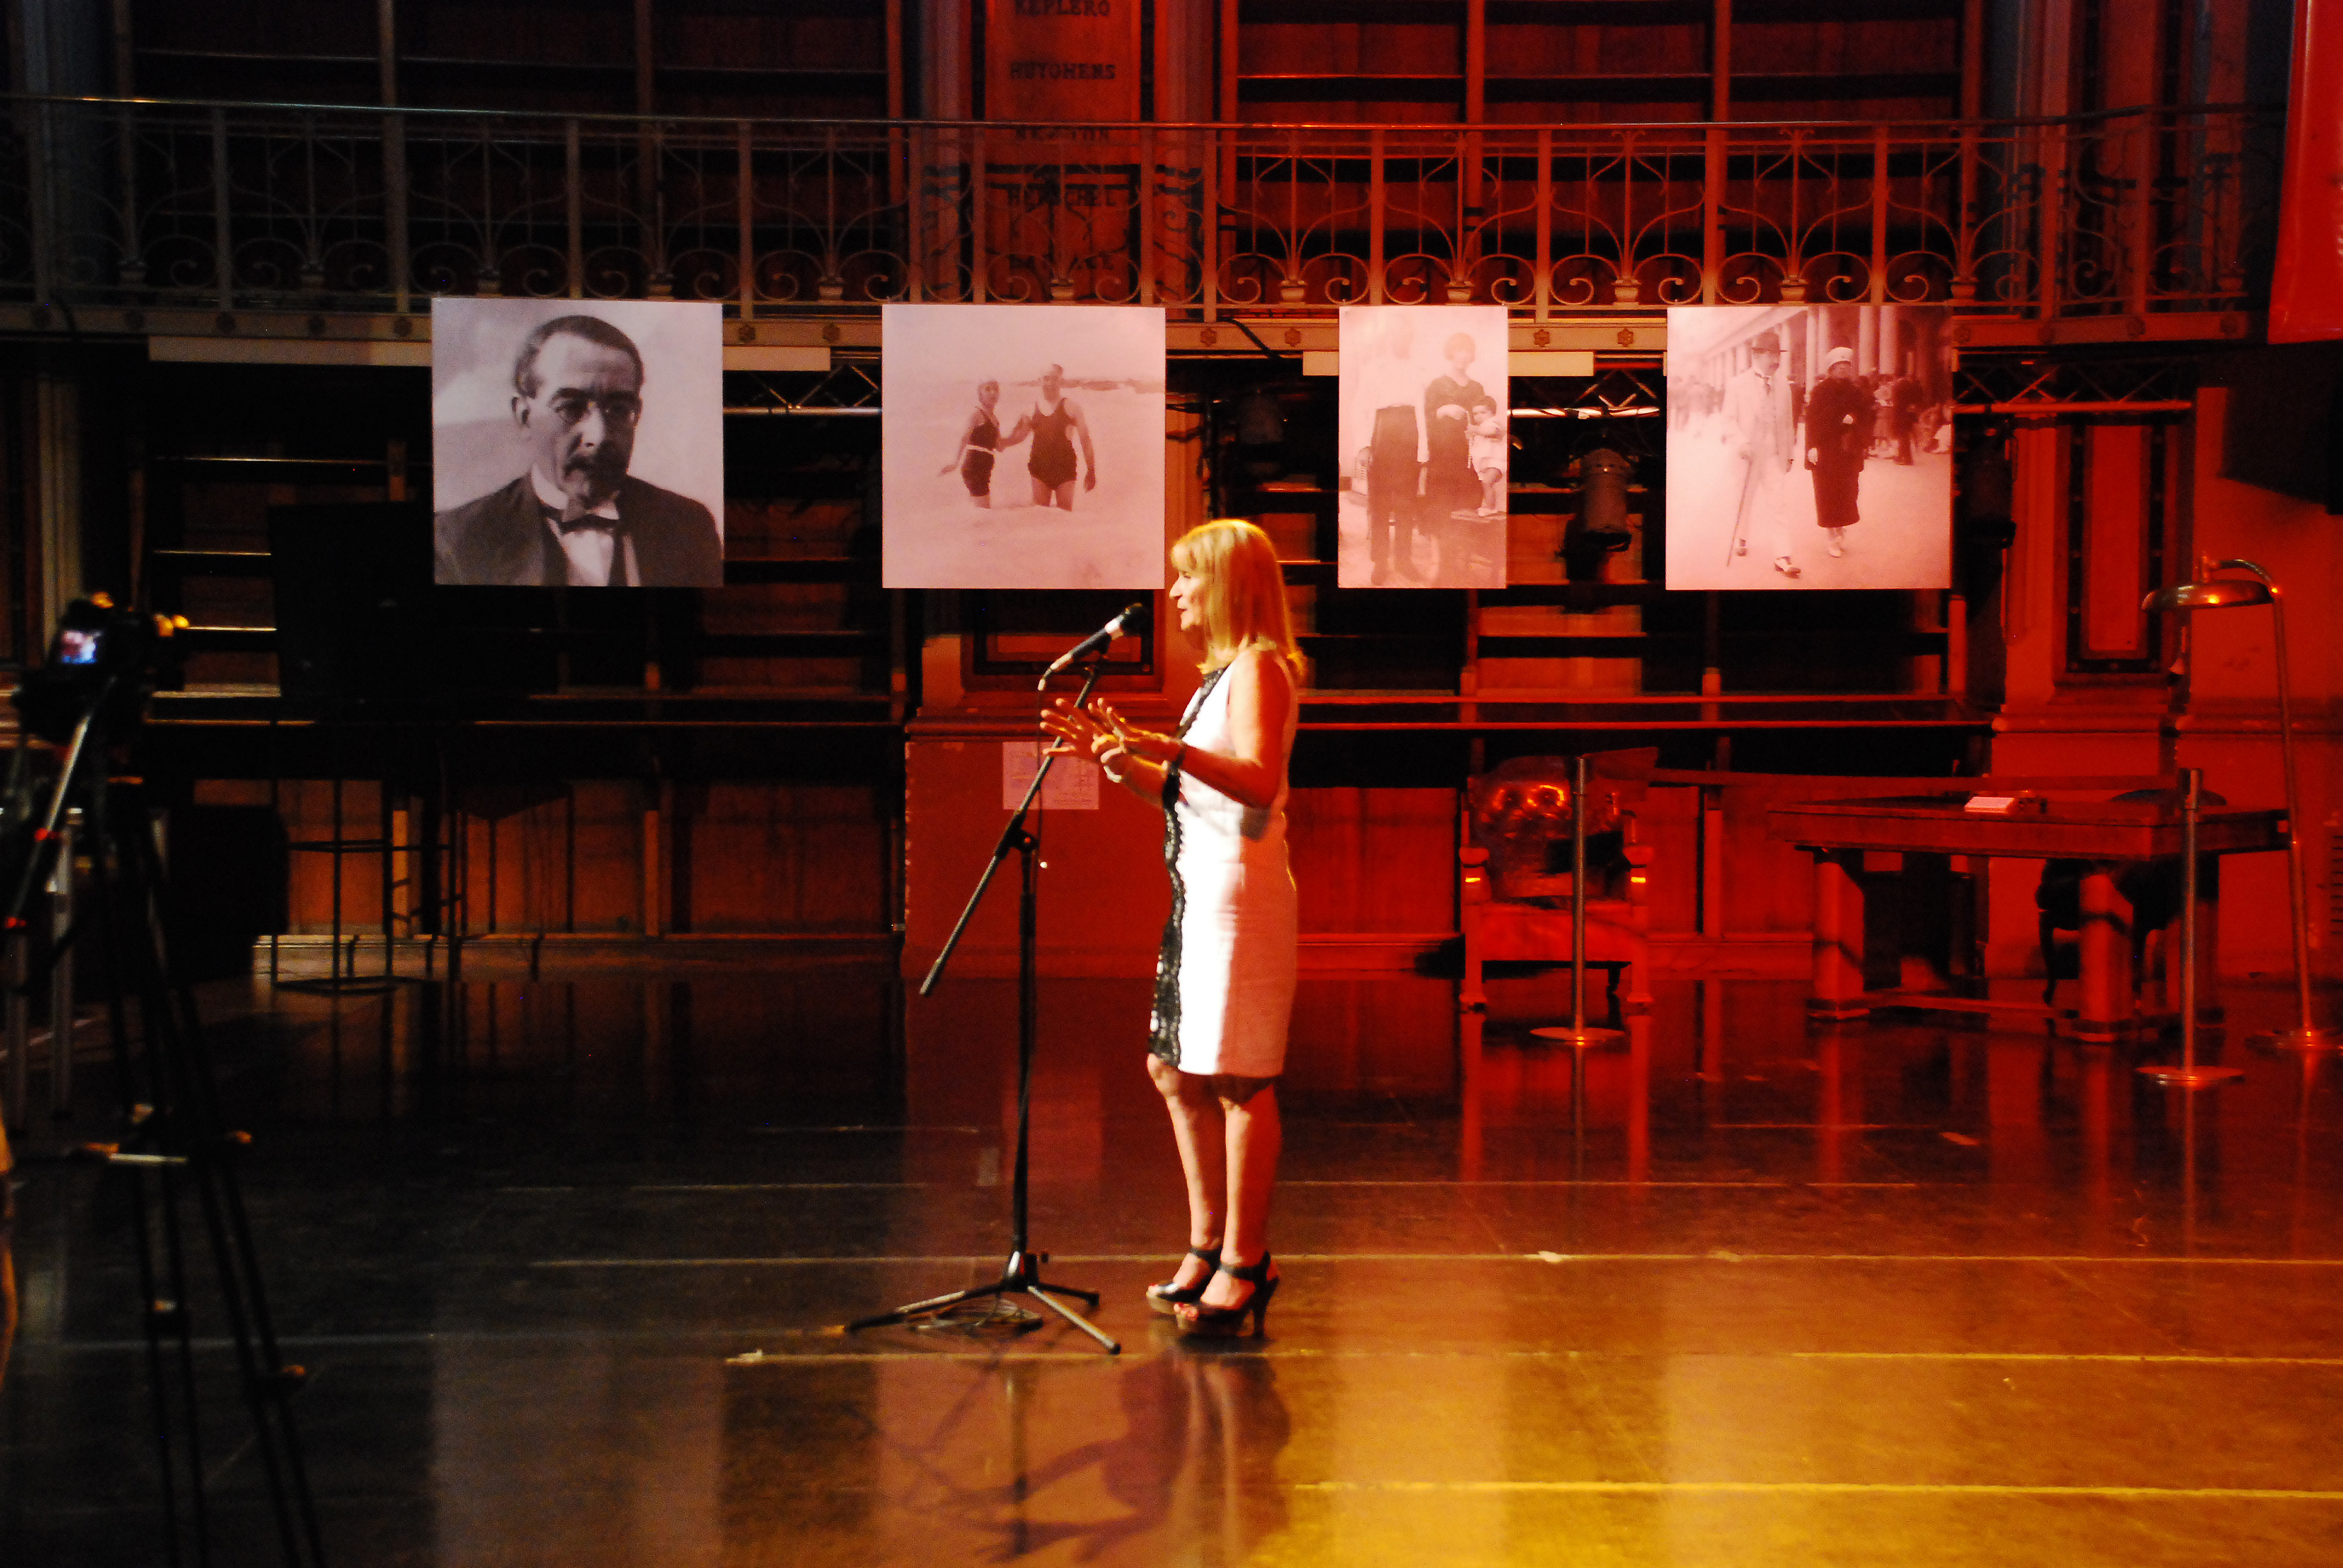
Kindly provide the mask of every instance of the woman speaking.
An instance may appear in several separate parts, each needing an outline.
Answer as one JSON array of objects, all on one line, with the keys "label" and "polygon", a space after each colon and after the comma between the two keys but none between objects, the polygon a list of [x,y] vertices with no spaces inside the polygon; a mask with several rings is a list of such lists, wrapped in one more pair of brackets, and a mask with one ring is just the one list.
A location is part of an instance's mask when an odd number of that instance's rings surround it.
[{"label": "woman speaking", "polygon": [[1151,1305],[1174,1315],[1184,1332],[1227,1337],[1242,1332],[1248,1317],[1258,1334],[1279,1281],[1265,1239],[1270,1199],[1282,1138],[1275,1084],[1282,1067],[1297,967],[1297,905],[1286,848],[1287,763],[1295,730],[1299,667],[1281,569],[1269,538],[1246,520],[1216,519],[1188,532],[1171,550],[1176,578],[1169,593],[1182,628],[1205,646],[1204,678],[1173,735],[1133,728],[1101,699],[1080,709],[1061,699],[1042,722],[1063,744],[1095,757],[1109,779],[1162,806],[1172,899],[1157,972],[1148,1068],[1167,1104],[1187,1183],[1191,1251],[1172,1279],[1147,1289]]}]

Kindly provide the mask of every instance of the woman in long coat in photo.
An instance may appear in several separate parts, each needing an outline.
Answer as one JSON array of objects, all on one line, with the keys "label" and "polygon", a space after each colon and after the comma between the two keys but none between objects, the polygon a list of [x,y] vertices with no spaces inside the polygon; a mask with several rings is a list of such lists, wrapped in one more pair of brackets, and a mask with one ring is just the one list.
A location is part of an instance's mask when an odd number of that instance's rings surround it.
[{"label": "woman in long coat in photo", "polygon": [[1858,522],[1858,488],[1871,432],[1870,397],[1853,371],[1853,351],[1844,347],[1831,349],[1825,358],[1825,377],[1811,389],[1805,412],[1805,463],[1813,477],[1816,524],[1827,532],[1829,555],[1839,558],[1845,554],[1845,530]]}]

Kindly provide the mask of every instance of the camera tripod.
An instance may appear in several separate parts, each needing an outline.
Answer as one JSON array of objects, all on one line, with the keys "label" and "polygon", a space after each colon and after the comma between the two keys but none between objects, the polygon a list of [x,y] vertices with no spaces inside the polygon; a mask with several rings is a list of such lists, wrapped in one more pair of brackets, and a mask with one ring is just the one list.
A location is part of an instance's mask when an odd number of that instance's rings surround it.
[{"label": "camera tripod", "polygon": [[110,675],[71,731],[54,787],[44,807],[26,785],[21,742],[7,799],[22,871],[0,935],[25,941],[31,900],[55,869],[65,810],[80,807],[92,871],[92,896],[48,961],[86,933],[98,943],[112,1050],[123,1106],[121,1142],[87,1145],[80,1151],[118,1171],[136,1189],[132,1210],[163,1507],[166,1563],[207,1565],[214,1561],[212,1508],[203,1451],[184,1207],[195,1203],[214,1263],[219,1305],[233,1341],[236,1376],[251,1421],[286,1568],[323,1568],[326,1556],[289,1402],[307,1376],[279,1354],[234,1161],[249,1137],[226,1128],[191,990],[166,955],[171,902],[142,785],[106,778],[111,720],[129,728],[145,694],[124,692],[128,671]]}]

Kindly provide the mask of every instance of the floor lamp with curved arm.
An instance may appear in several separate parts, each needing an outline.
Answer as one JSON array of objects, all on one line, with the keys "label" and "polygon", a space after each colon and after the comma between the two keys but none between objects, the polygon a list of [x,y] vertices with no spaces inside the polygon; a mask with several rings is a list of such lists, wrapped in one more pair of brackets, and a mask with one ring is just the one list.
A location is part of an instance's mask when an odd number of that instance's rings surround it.
[{"label": "floor lamp with curved arm", "polygon": [[[2254,1037],[2256,1041],[2307,1050],[2343,1049],[2343,1030],[2319,1027],[2314,1020],[2308,948],[2308,914],[2283,607],[2278,586],[2263,568],[2249,560],[2235,558],[2217,562],[2204,579],[2158,590],[2143,599],[2143,610],[2186,612],[2268,605],[2272,611],[2280,741],[2288,823],[2288,847],[2293,949],[2298,1010],[2298,1026]],[[2209,574],[2233,570],[2249,573],[2251,578],[2216,578]]]}]

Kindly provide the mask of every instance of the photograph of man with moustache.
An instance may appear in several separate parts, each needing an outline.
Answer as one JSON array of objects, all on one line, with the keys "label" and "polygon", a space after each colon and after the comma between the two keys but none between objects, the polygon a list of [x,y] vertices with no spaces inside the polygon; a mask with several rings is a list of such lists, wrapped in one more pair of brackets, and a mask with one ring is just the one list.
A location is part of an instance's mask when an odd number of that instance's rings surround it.
[{"label": "photograph of man with moustache", "polygon": [[[648,397],[658,395],[642,350],[629,334],[598,314],[571,313],[541,320],[523,337],[511,364],[506,464],[525,457],[526,470],[492,491],[438,512],[435,519],[435,580],[441,584],[612,588],[721,586],[721,536],[709,505],[632,474]],[[720,420],[720,381],[711,416]]]}]

